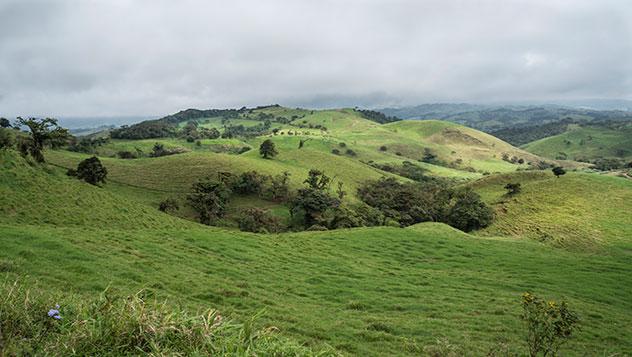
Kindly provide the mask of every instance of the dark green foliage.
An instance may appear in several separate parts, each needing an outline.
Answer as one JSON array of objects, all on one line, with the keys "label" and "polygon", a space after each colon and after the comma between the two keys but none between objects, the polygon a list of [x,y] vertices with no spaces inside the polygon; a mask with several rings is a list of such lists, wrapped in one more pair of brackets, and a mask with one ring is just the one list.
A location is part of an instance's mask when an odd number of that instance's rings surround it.
[{"label": "dark green foliage", "polygon": [[209,178],[206,178],[199,181],[192,186],[191,193],[186,197],[189,204],[196,212],[201,223],[209,225],[216,220],[220,218],[225,214],[226,208],[231,192],[229,188],[222,182],[215,181]]},{"label": "dark green foliage", "polygon": [[458,191],[454,194],[449,205],[445,219],[445,222],[450,225],[466,232],[486,227],[492,223],[494,216],[493,210],[483,202],[480,196],[472,190],[466,189],[467,190]]},{"label": "dark green foliage", "polygon": [[67,150],[75,152],[79,152],[91,154],[95,153],[97,148],[107,143],[111,140],[107,137],[99,138],[85,138],[77,139],[76,137],[72,137],[69,144]]},{"label": "dark green foliage", "polygon": [[552,169],[553,174],[558,178],[566,173],[566,172],[562,167],[558,166]]},{"label": "dark green foliage", "polygon": [[1,118],[0,119],[0,128],[10,128],[11,126],[11,124],[9,120],[3,117]]},{"label": "dark green foliage", "polygon": [[525,338],[529,352],[530,357],[543,356],[557,356],[560,347],[572,337],[574,331],[578,329],[579,318],[575,312],[569,309],[565,301],[560,302],[544,300],[526,291],[522,297],[522,302],[523,312],[520,318],[525,322],[526,328],[526,334]]},{"label": "dark green foliage", "polygon": [[511,196],[517,194],[521,192],[521,184],[519,183],[507,183],[504,187],[507,191],[507,195]]},{"label": "dark green foliage", "polygon": [[156,138],[171,137],[175,136],[176,131],[176,127],[175,125],[162,120],[153,120],[149,121],[146,121],[129,126],[125,125],[111,131],[110,134],[113,139],[145,139]]},{"label": "dark green foliage", "polygon": [[15,135],[14,130],[9,129],[5,128],[0,128],[0,150],[3,149],[9,149],[14,147],[15,145]]},{"label": "dark green foliage", "polygon": [[268,199],[276,201],[286,201],[289,197],[289,179],[290,173],[286,171],[281,174],[275,176],[270,179],[270,185],[266,187],[262,193],[262,196]]},{"label": "dark green foliage", "polygon": [[449,191],[443,189],[438,185],[430,182],[424,183],[402,183],[393,178],[382,178],[377,181],[372,181],[367,183],[358,189],[358,195],[361,200],[370,206],[380,210],[385,216],[398,222],[403,226],[406,226],[425,221],[439,221],[443,218],[449,196]]},{"label": "dark green foliage", "polygon": [[275,144],[269,139],[265,139],[260,146],[259,151],[260,155],[265,159],[271,158],[277,155],[278,153],[276,149]]},{"label": "dark green foliage", "polygon": [[364,118],[381,124],[385,124],[388,123],[403,120],[394,116],[388,116],[380,112],[369,110],[356,109],[356,111],[360,113]]},{"label": "dark green foliage", "polygon": [[387,146],[383,145],[381,146],[380,146],[379,150],[384,152],[387,151]]},{"label": "dark green foliage", "polygon": [[55,148],[65,145],[69,137],[68,130],[59,126],[56,119],[51,118],[41,119],[34,118],[24,119],[19,117],[16,124],[20,127],[25,126],[29,128],[29,139],[21,144],[28,147],[28,153],[38,162],[44,162],[45,160],[42,151],[48,146]]},{"label": "dark green foliage", "polygon": [[347,146],[345,142],[341,142],[337,145],[339,145],[339,147],[344,148]]},{"label": "dark green foliage", "polygon": [[347,149],[345,152],[347,155],[352,156],[357,156],[357,155],[355,151],[351,149]]},{"label": "dark green foliage", "polygon": [[238,219],[238,223],[240,230],[245,231],[259,233],[274,233],[279,231],[281,226],[280,222],[278,218],[270,214],[268,210],[254,207],[243,209]]},{"label": "dark green foliage", "polygon": [[593,161],[594,168],[601,171],[607,171],[621,169],[627,167],[625,160],[614,158],[598,158]]},{"label": "dark green foliage", "polygon": [[263,175],[253,170],[254,171],[245,172],[241,174],[235,178],[231,185],[233,191],[240,194],[259,194],[262,192],[264,185],[270,178],[269,176]]},{"label": "dark green foliage", "polygon": [[331,150],[332,154],[339,155],[341,154],[339,153],[341,153],[339,149],[335,148]]},{"label": "dark green foliage", "polygon": [[175,212],[179,210],[180,206],[177,200],[173,198],[167,198],[159,203],[159,210],[166,213],[170,213]]},{"label": "dark green foliage", "polygon": [[122,159],[134,159],[139,157],[138,153],[136,152],[134,152],[122,150],[122,151],[117,152],[117,156]]},{"label": "dark green foliage", "polygon": [[152,157],[158,157],[171,155],[178,154],[186,152],[187,151],[182,148],[174,148],[170,149],[166,148],[163,144],[159,143],[155,143],[155,144],[150,155]]},{"label": "dark green foliage", "polygon": [[437,164],[437,156],[433,151],[432,149],[428,148],[424,148],[424,153],[421,160],[423,162],[434,164]]},{"label": "dark green foliage", "polygon": [[331,196],[327,190],[332,179],[322,172],[312,168],[309,172],[308,177],[304,182],[308,187],[303,189],[299,189],[295,197],[290,202],[290,213],[300,226],[307,227],[322,223],[324,214],[327,210],[337,208],[340,204],[340,200]]},{"label": "dark green foliage", "polygon": [[107,170],[101,163],[99,159],[95,156],[94,156],[79,162],[76,172],[76,176],[77,178],[85,181],[90,184],[95,185],[99,183],[104,183],[107,176]]},{"label": "dark green foliage", "polygon": [[310,188],[318,190],[323,190],[328,189],[332,179],[321,171],[316,169],[310,169],[307,179],[304,181]]},{"label": "dark green foliage", "polygon": [[515,146],[523,145],[536,140],[560,134],[566,131],[568,127],[568,125],[576,122],[570,118],[566,118],[560,121],[557,121],[540,125],[511,127],[490,132],[490,134],[503,140]]}]

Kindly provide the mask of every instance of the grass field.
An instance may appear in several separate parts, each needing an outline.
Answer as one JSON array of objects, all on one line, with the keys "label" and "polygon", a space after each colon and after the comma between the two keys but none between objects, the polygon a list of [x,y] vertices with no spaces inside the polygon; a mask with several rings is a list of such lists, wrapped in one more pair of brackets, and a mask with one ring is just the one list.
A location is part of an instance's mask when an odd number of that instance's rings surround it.
[{"label": "grass field", "polygon": [[[122,297],[145,289],[145,293],[193,314],[213,307],[236,322],[250,321],[253,315],[264,313],[255,324],[260,331],[273,331],[298,354],[387,355],[427,355],[439,350],[457,355],[484,355],[497,348],[524,355],[522,324],[519,319],[521,294],[527,290],[547,299],[566,299],[581,317],[581,330],[563,349],[564,355],[628,355],[632,353],[632,304],[629,298],[632,294],[632,180],[573,171],[557,179],[547,171],[516,171],[527,167],[502,160],[502,153],[532,161],[541,159],[486,134],[454,124],[435,121],[400,122],[380,125],[364,119],[351,109],[319,111],[266,107],[238,119],[251,121],[259,111],[327,127],[327,131],[304,129],[311,134],[287,135],[290,125],[282,135],[244,139],[204,140],[200,146],[179,139],[113,140],[99,149],[110,180],[100,189],[65,175],[65,170],[90,155],[58,150],[45,152],[49,165],[34,164],[11,151],[0,151],[0,278],[30,286],[35,284],[66,306],[93,299],[105,289]],[[454,178],[476,190],[497,212],[492,226],[469,235],[441,223],[424,223],[406,228],[382,227],[264,235],[243,233],[231,228],[208,227],[157,211],[158,201],[171,196],[182,200],[193,181],[225,171],[236,173],[253,170],[272,175],[290,171],[292,188],[300,187],[310,168],[318,168],[345,184],[351,202],[360,183],[389,174],[369,166],[369,162],[399,164],[406,159],[422,166],[431,174]],[[189,150],[186,154],[127,160],[107,156],[122,150],[149,152],[156,142]],[[287,207],[250,196],[235,196],[228,207],[229,218],[245,207],[265,207],[287,220]],[[273,139],[280,154],[270,161],[260,158],[257,148],[263,139]],[[461,159],[461,164],[445,167],[417,161],[428,147],[445,163]],[[254,149],[239,155],[213,152],[212,145],[250,146]],[[505,196],[504,184],[519,181],[523,191],[512,197]],[[178,215],[191,219],[192,213],[185,208]],[[300,150],[298,141],[308,139]]]},{"label": "grass field", "polygon": [[[623,194],[618,205],[594,218],[599,225],[609,217],[612,226],[597,243],[601,249],[565,250],[529,239],[484,237],[466,234],[442,224],[426,223],[405,229],[388,227],[272,235],[256,235],[205,227],[174,218],[108,191],[79,182],[52,170],[30,165],[14,154],[2,155],[0,228],[2,243],[0,258],[4,278],[35,282],[55,292],[92,296],[109,286],[120,294],[131,294],[141,288],[192,311],[212,307],[239,321],[265,309],[259,327],[276,326],[280,334],[316,351],[330,347],[346,355],[416,355],[433,348],[438,339],[448,341],[458,353],[483,354],[503,343],[513,351],[522,352],[519,295],[527,290],[550,299],[566,298],[582,317],[582,330],[563,351],[570,355],[629,353],[632,315],[630,260],[629,220],[623,216],[629,209],[629,183],[622,179],[573,173],[559,179],[540,174],[519,174],[525,189],[509,212],[530,206],[517,204],[547,187],[557,190],[598,185]],[[499,200],[503,178],[487,178],[477,188],[489,202]],[[506,217],[483,234],[495,235],[506,232]],[[574,205],[576,214],[587,207]],[[616,210],[622,210],[621,215],[607,216]],[[610,240],[618,231],[625,234]]]},{"label": "grass field", "polygon": [[598,158],[619,158],[628,160],[632,160],[632,125],[628,125],[618,129],[611,129],[599,126],[579,126],[575,125],[569,130],[561,134],[531,142],[523,146],[525,150],[544,157],[555,158],[561,155],[567,157],[572,160],[592,160]]}]

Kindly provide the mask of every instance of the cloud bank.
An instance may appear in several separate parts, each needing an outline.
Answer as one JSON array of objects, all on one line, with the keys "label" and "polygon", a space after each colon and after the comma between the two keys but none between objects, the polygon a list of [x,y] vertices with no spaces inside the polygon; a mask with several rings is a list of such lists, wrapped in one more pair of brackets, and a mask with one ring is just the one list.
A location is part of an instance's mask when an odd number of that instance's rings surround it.
[{"label": "cloud bank", "polygon": [[597,98],[632,98],[632,3],[628,1],[553,0],[523,1],[283,0],[260,1],[128,0],[90,1],[68,0],[50,1],[0,0],[0,116],[43,115],[69,116],[140,115],[164,114],[190,107],[236,107],[276,103],[291,106],[325,107],[332,106],[393,106],[439,101],[487,102]]}]

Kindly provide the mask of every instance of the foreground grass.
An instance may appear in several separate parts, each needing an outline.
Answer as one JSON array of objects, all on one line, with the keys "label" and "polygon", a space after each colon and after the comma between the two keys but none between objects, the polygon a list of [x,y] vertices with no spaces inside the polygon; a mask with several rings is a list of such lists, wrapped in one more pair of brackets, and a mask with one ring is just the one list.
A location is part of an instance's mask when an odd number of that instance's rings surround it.
[{"label": "foreground grass", "polygon": [[[97,356],[144,355],[274,355],[278,356],[315,355],[312,351],[275,335],[274,328],[256,329],[254,318],[240,324],[227,320],[215,310],[207,309],[195,315],[155,301],[142,291],[127,297],[120,297],[106,290],[95,299],[87,301],[76,296],[56,295],[41,290],[27,289],[17,282],[12,284],[6,282],[0,286],[0,355],[60,355]],[[320,355],[333,355],[333,351],[322,351]]]},{"label": "foreground grass", "polygon": [[329,345],[342,352],[359,355],[395,355],[418,354],[441,338],[477,355],[485,354],[499,343],[508,343],[514,351],[521,351],[522,327],[518,319],[520,294],[527,290],[555,299],[566,298],[582,319],[582,330],[564,351],[571,355],[624,353],[632,350],[628,337],[631,333],[632,304],[629,299],[632,283],[629,265],[630,250],[611,250],[597,254],[573,253],[530,241],[474,238],[441,224],[423,224],[410,229],[376,228],[263,236],[235,233],[212,229],[148,229],[133,231],[35,226],[0,226],[3,249],[0,254],[4,275],[9,277],[26,276],[53,290],[57,287],[90,297],[111,285],[121,294],[129,294],[143,288],[159,297],[177,301],[182,307],[193,311],[211,306],[238,320],[244,320],[265,308],[262,324],[277,326],[282,334],[316,350]]}]

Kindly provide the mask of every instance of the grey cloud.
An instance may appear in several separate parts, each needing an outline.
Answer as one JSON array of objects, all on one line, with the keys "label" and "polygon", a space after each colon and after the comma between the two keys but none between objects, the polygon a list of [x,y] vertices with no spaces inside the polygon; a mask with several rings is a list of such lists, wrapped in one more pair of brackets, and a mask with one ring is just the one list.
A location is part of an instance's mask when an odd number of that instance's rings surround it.
[{"label": "grey cloud", "polygon": [[190,107],[232,107],[273,103],[309,107],[402,105],[436,101],[468,101],[472,102],[607,98],[632,99],[632,26],[632,5],[625,1],[550,1],[424,1],[384,0],[314,1],[284,0],[260,1],[132,0],[92,1],[64,0],[53,1],[3,0],[0,6],[0,115],[159,115]]}]

